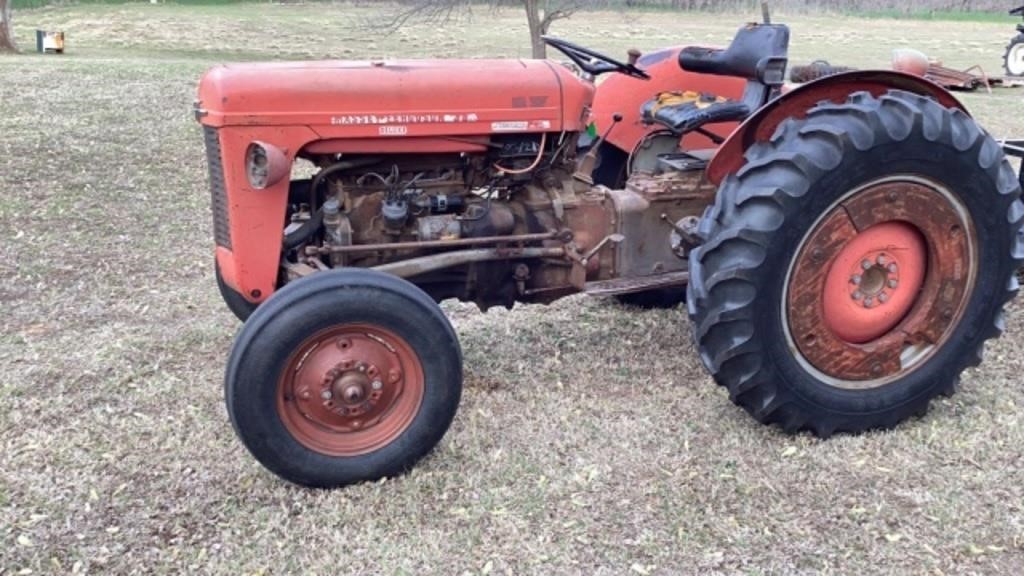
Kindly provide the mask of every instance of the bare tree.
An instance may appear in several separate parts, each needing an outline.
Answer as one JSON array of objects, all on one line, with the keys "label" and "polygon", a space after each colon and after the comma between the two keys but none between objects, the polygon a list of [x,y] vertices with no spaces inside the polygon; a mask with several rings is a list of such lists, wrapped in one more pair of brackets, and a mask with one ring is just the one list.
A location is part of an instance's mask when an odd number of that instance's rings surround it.
[{"label": "bare tree", "polygon": [[11,52],[18,51],[14,42],[13,32],[11,26],[12,0],[0,0],[0,52]]},{"label": "bare tree", "polygon": [[[490,0],[489,4],[494,8],[519,5],[525,9],[531,38],[531,47],[532,57],[540,59],[546,58],[546,46],[542,39],[555,21],[568,18],[585,4],[585,0]],[[394,30],[411,19],[435,22],[447,22],[462,12],[470,12],[473,5],[478,3],[471,0],[411,0],[404,2],[407,6],[393,17],[384,28]]]}]

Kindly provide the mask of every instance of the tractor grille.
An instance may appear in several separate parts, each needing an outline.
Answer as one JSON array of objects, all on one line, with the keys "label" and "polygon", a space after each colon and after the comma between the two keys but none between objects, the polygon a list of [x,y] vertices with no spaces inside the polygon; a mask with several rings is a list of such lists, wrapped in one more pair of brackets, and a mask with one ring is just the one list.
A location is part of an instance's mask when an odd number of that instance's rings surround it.
[{"label": "tractor grille", "polygon": [[207,155],[210,182],[214,237],[216,245],[224,248],[231,249],[231,244],[228,209],[220,144],[217,130],[204,125],[204,137]]}]

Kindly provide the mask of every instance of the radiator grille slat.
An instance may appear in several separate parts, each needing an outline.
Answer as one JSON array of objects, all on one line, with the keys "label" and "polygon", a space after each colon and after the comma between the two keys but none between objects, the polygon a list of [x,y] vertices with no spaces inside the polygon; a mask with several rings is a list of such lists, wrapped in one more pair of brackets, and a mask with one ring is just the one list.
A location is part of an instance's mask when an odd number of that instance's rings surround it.
[{"label": "radiator grille slat", "polygon": [[215,128],[204,126],[204,137],[206,148],[211,194],[211,203],[213,215],[213,229],[215,242],[217,246],[231,249],[230,226],[228,207],[224,179],[224,173],[218,133]]}]

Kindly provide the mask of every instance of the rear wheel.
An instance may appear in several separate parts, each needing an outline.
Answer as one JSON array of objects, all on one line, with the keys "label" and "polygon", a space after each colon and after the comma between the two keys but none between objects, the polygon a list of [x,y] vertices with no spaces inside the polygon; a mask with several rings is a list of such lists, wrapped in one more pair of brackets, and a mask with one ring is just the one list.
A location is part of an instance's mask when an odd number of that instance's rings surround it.
[{"label": "rear wheel", "polygon": [[804,120],[786,120],[770,141],[748,149],[746,168],[727,178],[700,227],[706,243],[691,253],[689,307],[702,360],[731,398],[761,422],[781,424],[787,431],[808,429],[819,435],[890,427],[910,416],[924,413],[935,394],[951,394],[963,369],[980,362],[983,343],[1002,330],[1002,306],[1018,290],[1014,272],[1024,255],[1017,237],[1024,217],[1017,178],[998,145],[967,115],[920,96],[894,90],[879,98],[860,92],[843,104],[819,104]]},{"label": "rear wheel", "polygon": [[272,472],[292,482],[315,487],[333,487],[395,475],[407,470],[439,442],[453,419],[461,393],[461,355],[456,335],[437,304],[415,286],[399,278],[367,270],[343,270],[318,273],[289,284],[259,308],[241,330],[232,352],[226,376],[226,399],[234,428],[250,452]]}]

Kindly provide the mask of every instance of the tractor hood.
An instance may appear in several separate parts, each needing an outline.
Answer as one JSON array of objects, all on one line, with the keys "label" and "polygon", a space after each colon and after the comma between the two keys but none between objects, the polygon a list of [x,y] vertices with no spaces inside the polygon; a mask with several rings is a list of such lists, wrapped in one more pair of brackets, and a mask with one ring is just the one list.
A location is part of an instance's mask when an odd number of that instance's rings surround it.
[{"label": "tractor hood", "polygon": [[217,66],[206,73],[200,82],[196,113],[200,121],[206,126],[307,126],[318,132],[330,132],[332,137],[407,136],[437,134],[480,134],[503,132],[573,131],[582,129],[588,118],[584,118],[593,98],[594,87],[556,63],[542,60],[421,60],[376,62],[342,61],[247,64]]}]

